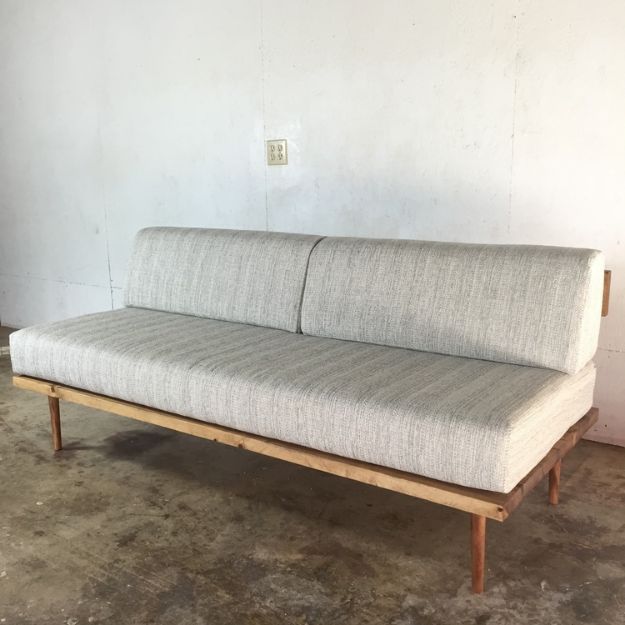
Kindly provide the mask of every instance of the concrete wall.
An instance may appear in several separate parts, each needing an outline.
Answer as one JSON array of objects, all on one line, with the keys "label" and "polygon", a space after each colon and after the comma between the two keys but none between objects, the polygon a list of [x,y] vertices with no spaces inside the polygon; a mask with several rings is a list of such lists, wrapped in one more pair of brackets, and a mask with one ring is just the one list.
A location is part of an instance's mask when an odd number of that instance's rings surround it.
[{"label": "concrete wall", "polygon": [[[202,1],[126,0],[0,0],[0,317],[3,323],[18,326],[119,306],[131,239],[137,229],[148,224],[172,224],[484,242],[509,242],[588,246],[604,249],[614,274],[611,314],[604,322],[598,359],[600,373],[596,399],[603,417],[593,436],[625,445],[625,4],[620,0],[501,0],[493,1],[257,0]],[[288,138],[291,162],[287,167],[265,168],[263,139]]]}]

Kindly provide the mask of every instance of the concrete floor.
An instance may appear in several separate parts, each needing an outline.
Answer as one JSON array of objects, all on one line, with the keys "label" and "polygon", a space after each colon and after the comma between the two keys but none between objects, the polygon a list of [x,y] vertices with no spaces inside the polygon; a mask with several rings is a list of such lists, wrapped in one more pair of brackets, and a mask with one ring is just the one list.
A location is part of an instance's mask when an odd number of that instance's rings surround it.
[{"label": "concrete floor", "polygon": [[9,354],[9,337],[10,333],[14,331],[14,329],[2,326],[0,326],[0,356],[7,355]]},{"label": "concrete floor", "polygon": [[276,625],[281,623],[332,625],[595,624],[616,625],[625,624],[625,449],[586,442],[572,452],[564,466],[562,504],[556,509],[546,505],[546,484],[537,489],[505,524],[488,524],[487,594],[477,596],[470,594],[467,514],[110,415],[70,405],[62,407],[66,449],[55,456],[50,450],[46,398],[11,388],[9,358],[0,359],[0,623],[9,625],[86,624]]}]

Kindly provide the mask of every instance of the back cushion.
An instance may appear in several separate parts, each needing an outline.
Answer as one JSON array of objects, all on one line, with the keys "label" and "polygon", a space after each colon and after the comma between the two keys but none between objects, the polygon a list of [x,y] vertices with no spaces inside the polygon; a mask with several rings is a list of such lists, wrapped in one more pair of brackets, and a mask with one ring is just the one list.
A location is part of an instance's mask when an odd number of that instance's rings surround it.
[{"label": "back cushion", "polygon": [[597,346],[602,297],[604,262],[602,253],[595,250],[535,246],[481,245],[392,240],[326,238],[316,246],[311,256],[302,309],[302,332],[312,335],[382,344],[432,352],[555,369],[571,373],[578,371],[593,357]]},{"label": "back cushion", "polygon": [[125,295],[125,305],[277,328],[294,332],[298,330],[302,294],[309,254],[320,237],[266,232],[159,227],[142,230],[137,235],[130,264]]}]

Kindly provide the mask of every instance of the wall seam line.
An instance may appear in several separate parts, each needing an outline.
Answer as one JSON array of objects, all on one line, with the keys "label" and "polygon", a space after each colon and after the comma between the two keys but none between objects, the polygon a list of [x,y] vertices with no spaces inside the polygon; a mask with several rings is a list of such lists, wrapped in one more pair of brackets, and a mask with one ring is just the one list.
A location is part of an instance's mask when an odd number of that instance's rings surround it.
[{"label": "wall seam line", "polygon": [[264,1],[260,0],[260,43],[261,79],[261,112],[263,137],[262,135],[263,158],[264,184],[265,214],[265,230],[269,231],[268,191],[268,176],[266,160],[264,151],[266,138],[265,91],[265,69],[264,46]]},{"label": "wall seam line", "polygon": [[[114,300],[110,253],[109,230],[109,226],[106,185],[102,183],[100,188],[101,194],[104,223],[105,252],[106,258],[109,285],[108,283],[111,306],[112,311],[114,308]],[[97,141],[98,164],[104,170],[104,150],[102,138],[102,118],[103,112],[101,108],[98,112]],[[100,181],[105,177],[103,176]]]},{"label": "wall seam line", "polygon": [[[91,288],[108,289],[108,285],[77,282],[74,281],[43,277],[43,276],[6,273],[0,273],[0,277],[28,280],[32,280],[55,283],[57,284],[73,286],[79,286]],[[121,287],[110,287],[114,290],[121,290]]]},{"label": "wall seam line", "polygon": [[517,101],[517,97],[519,73],[519,64],[520,52],[519,47],[520,11],[517,10],[517,14],[512,18],[516,20],[515,37],[515,49],[514,72],[514,83],[512,105],[512,122],[511,135],[510,158],[509,184],[508,199],[508,207],[507,232],[509,236],[511,232],[512,212],[514,177],[515,151],[516,123]]},{"label": "wall seam line", "polygon": [[108,218],[108,211],[105,203],[104,208],[105,239],[105,244],[107,261],[107,265],[109,281],[109,289],[111,301],[111,310],[115,309],[114,308],[114,300],[113,285],[111,268],[110,249],[109,239]]}]

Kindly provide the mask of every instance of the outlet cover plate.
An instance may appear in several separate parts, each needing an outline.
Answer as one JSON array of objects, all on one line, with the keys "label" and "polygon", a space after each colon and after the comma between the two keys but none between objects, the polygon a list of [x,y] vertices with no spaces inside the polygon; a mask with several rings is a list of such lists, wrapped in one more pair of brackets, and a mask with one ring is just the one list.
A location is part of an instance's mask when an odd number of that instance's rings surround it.
[{"label": "outlet cover plate", "polygon": [[288,165],[287,140],[283,139],[281,140],[266,140],[266,148],[267,164],[271,166],[278,165]]}]

